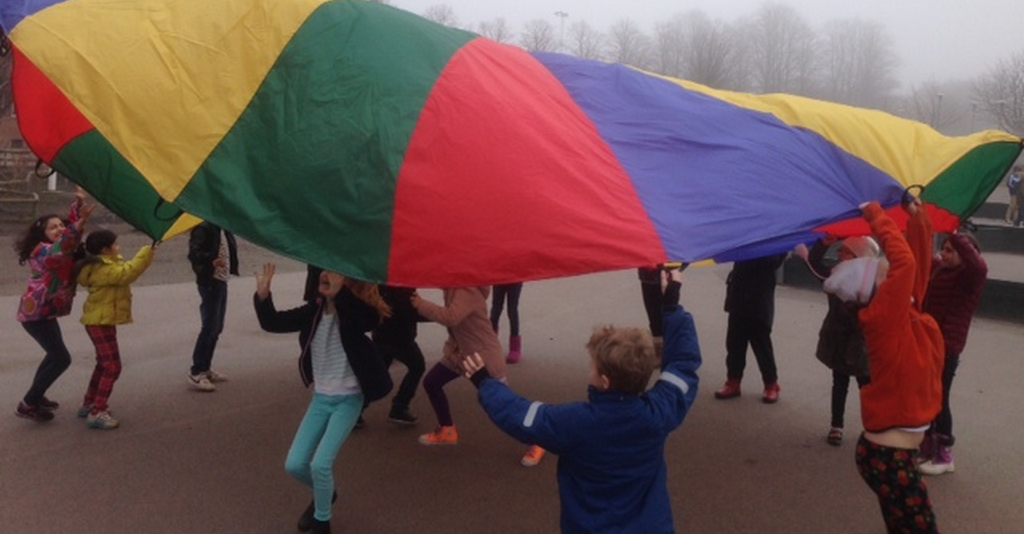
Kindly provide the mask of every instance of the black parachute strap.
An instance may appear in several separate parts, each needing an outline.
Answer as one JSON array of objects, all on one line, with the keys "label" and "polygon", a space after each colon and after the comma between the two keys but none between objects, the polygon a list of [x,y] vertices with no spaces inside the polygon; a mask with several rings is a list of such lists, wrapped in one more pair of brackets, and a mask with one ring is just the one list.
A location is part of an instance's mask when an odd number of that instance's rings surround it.
[{"label": "black parachute strap", "polygon": [[171,205],[161,198],[159,198],[155,206],[153,212],[154,217],[158,220],[166,222],[170,222],[175,220],[185,213],[180,208],[174,207],[175,212],[171,215],[162,215],[160,212],[163,205]]},{"label": "black parachute strap", "polygon": [[[38,178],[44,179],[56,173],[56,170],[48,165],[41,159],[38,159],[34,169],[34,175]],[[44,164],[49,171],[47,172],[43,172]]]},{"label": "black parachute strap", "polygon": [[[904,190],[901,201],[903,205],[907,205],[911,202],[912,198],[920,198],[925,190],[925,186],[920,184],[916,184],[909,186]],[[918,192],[916,195],[911,192],[916,189]]]},{"label": "black parachute strap", "polygon": [[5,32],[0,28],[0,56],[6,56],[10,53],[11,49],[11,45],[9,40]]}]

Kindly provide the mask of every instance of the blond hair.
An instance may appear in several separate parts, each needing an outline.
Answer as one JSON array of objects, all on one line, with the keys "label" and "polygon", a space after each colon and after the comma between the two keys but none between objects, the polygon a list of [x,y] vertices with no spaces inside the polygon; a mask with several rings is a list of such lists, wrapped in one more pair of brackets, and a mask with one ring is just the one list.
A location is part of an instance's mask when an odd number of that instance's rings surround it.
[{"label": "blond hair", "polygon": [[595,328],[587,346],[598,374],[606,376],[610,382],[610,389],[627,394],[640,395],[645,391],[651,375],[660,363],[655,353],[652,336],[649,331],[639,328],[618,328],[609,325]]},{"label": "blond hair", "polygon": [[378,286],[371,283],[353,279],[346,277],[344,283],[352,292],[355,296],[375,309],[382,318],[388,318],[392,316],[392,312],[390,307],[384,300],[380,294]]}]

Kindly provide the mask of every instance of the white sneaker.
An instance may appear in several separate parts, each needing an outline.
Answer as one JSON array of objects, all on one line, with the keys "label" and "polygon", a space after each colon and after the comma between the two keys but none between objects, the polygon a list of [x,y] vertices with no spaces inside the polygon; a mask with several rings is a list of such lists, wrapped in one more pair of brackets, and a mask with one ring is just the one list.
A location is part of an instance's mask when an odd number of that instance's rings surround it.
[{"label": "white sneaker", "polygon": [[225,375],[217,372],[211,369],[205,373],[210,382],[215,383],[220,383],[228,381],[228,377]]},{"label": "white sneaker", "polygon": [[103,430],[111,430],[119,427],[119,421],[113,418],[108,411],[103,411],[95,414],[91,413],[86,417],[87,427]]},{"label": "white sneaker", "polygon": [[193,375],[191,373],[187,373],[187,377],[192,388],[199,391],[208,392],[212,392],[216,390],[216,386],[211,382],[208,376],[204,373]]},{"label": "white sneaker", "polygon": [[952,460],[948,462],[939,462],[933,459],[918,465],[918,469],[922,474],[932,476],[937,476],[942,474],[955,472],[955,466]]}]

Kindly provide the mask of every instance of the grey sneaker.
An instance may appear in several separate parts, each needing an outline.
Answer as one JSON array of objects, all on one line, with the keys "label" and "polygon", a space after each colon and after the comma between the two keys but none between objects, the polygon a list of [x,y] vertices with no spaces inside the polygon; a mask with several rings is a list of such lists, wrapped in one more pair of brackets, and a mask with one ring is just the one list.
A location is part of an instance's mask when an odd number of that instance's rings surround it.
[{"label": "grey sneaker", "polygon": [[224,382],[228,381],[228,377],[211,369],[205,373],[210,382],[215,384]]},{"label": "grey sneaker", "polygon": [[216,390],[216,386],[212,383],[206,373],[202,373],[195,375],[187,373],[187,377],[192,388],[198,391],[207,392],[212,392]]},{"label": "grey sneaker", "polygon": [[86,419],[88,427],[102,430],[111,430],[119,427],[119,421],[113,418],[108,411],[103,411],[96,414],[90,413]]}]

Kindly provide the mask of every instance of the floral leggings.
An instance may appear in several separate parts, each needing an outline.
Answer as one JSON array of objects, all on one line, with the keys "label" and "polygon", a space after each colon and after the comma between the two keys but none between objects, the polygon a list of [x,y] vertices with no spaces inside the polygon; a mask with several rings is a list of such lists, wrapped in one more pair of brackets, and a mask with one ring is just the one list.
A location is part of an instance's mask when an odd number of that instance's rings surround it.
[{"label": "floral leggings", "polygon": [[901,449],[882,446],[871,442],[861,435],[856,447],[856,463],[861,476],[878,498],[884,520],[889,534],[920,533],[939,534],[936,520],[923,478],[914,461],[917,451],[912,449]]}]

